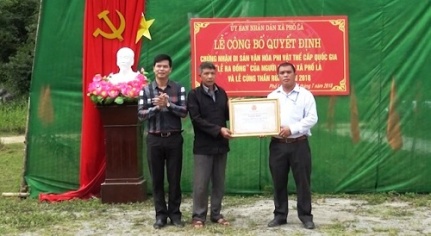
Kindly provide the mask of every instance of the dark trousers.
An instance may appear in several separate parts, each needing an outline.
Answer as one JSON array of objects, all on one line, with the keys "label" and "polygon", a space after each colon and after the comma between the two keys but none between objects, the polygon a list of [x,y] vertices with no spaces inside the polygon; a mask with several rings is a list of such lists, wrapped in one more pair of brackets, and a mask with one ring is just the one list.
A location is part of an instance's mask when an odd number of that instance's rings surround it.
[{"label": "dark trousers", "polygon": [[297,193],[297,211],[299,219],[304,222],[313,220],[313,216],[311,213],[311,192],[310,187],[311,165],[311,153],[308,140],[301,140],[293,143],[282,143],[275,141],[271,141],[270,146],[269,164],[274,186],[274,204],[275,208],[274,213],[274,218],[281,220],[286,220],[288,213],[288,191],[287,187],[289,170],[291,169],[295,181]]},{"label": "dark trousers", "polygon": [[[181,213],[180,209],[181,199],[181,188],[180,184],[182,168],[183,150],[183,138],[181,134],[175,134],[168,137],[160,137],[148,134],[147,139],[147,152],[148,164],[152,181],[152,186],[155,209],[156,215],[156,219],[166,220],[169,216],[170,219],[181,219]],[[166,164],[167,179],[169,184],[168,201],[168,207],[166,204],[164,187],[165,165]]]}]

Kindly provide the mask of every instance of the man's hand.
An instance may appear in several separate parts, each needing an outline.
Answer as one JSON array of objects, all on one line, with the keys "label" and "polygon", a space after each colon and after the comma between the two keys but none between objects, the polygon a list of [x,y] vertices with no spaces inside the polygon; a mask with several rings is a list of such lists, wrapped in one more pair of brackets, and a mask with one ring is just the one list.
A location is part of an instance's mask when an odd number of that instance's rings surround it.
[{"label": "man's hand", "polygon": [[169,101],[169,97],[166,93],[162,93],[160,94],[154,98],[152,100],[153,105],[154,105],[159,109],[166,107]]},{"label": "man's hand", "polygon": [[290,128],[287,126],[282,126],[280,131],[279,136],[284,137],[282,138],[286,138],[292,134]]},{"label": "man's hand", "polygon": [[224,127],[222,127],[220,131],[220,133],[224,138],[228,139],[232,138],[231,133],[231,132],[228,128]]}]

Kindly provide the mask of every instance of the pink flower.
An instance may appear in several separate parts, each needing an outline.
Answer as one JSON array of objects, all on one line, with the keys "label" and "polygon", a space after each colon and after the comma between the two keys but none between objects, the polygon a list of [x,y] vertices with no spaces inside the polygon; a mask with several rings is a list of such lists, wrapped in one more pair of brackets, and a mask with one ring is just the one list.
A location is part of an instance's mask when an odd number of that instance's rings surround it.
[{"label": "pink flower", "polygon": [[130,81],[126,84],[129,86],[135,88],[140,88],[142,84],[143,83],[138,80],[132,80],[134,81]]},{"label": "pink flower", "polygon": [[131,87],[127,92],[126,96],[128,96],[134,98],[138,97],[139,93],[139,90],[133,87]]},{"label": "pink flower", "polygon": [[138,81],[142,81],[142,82],[146,80],[146,77],[142,74],[138,74],[136,77],[136,78]]},{"label": "pink flower", "polygon": [[124,94],[124,90],[125,92],[127,88],[128,87],[130,86],[126,83],[119,83],[117,86],[121,93],[122,94]]},{"label": "pink flower", "polygon": [[121,92],[117,89],[110,89],[112,90],[108,90],[108,96],[112,98],[116,98],[119,94]]},{"label": "pink flower", "polygon": [[106,89],[107,88],[102,86],[100,90],[99,95],[100,96],[103,98],[109,97],[108,96],[108,90]]},{"label": "pink flower", "polygon": [[100,74],[97,74],[93,77],[93,81],[97,82],[102,80],[103,78]]},{"label": "pink flower", "polygon": [[114,85],[108,81],[104,81],[104,80],[100,82],[102,87],[103,87],[104,90],[110,90],[111,88],[115,88],[115,85]]},{"label": "pink flower", "polygon": [[101,90],[101,86],[102,88],[101,82],[97,81],[93,81],[93,82],[89,84],[88,91],[90,94],[99,95],[99,94]]},{"label": "pink flower", "polygon": [[[140,91],[148,82],[147,77],[143,74],[138,74],[134,80],[127,82],[119,83],[115,85],[110,82],[109,78],[112,74],[103,77],[99,74],[97,74],[93,77],[93,81],[88,85],[87,95],[91,97],[92,101],[99,104],[108,104],[112,103],[112,100],[107,100],[108,97],[114,99],[118,97],[129,98],[129,101],[137,101],[138,96]],[[144,70],[143,73],[147,73]]]},{"label": "pink flower", "polygon": [[121,94],[125,95],[126,97],[128,93],[131,88],[132,87],[126,84],[124,84],[124,85],[120,87]]}]

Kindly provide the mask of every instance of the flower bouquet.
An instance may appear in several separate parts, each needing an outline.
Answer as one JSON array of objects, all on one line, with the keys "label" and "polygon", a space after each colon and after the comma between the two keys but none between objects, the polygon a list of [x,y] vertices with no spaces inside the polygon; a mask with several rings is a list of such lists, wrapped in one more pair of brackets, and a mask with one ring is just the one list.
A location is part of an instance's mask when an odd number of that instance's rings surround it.
[{"label": "flower bouquet", "polygon": [[103,105],[116,104],[133,103],[137,103],[139,95],[140,90],[149,82],[145,75],[146,73],[142,68],[139,74],[138,73],[135,79],[127,82],[122,82],[115,84],[110,81],[112,73],[108,76],[104,76],[97,74],[93,77],[93,81],[88,85],[88,91],[87,96],[96,104]]}]

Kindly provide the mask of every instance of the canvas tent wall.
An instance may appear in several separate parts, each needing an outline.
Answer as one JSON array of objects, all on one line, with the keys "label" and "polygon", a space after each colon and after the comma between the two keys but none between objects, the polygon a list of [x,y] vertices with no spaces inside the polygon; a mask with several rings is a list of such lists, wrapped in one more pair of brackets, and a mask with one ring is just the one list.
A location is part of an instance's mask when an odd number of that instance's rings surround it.
[{"label": "canvas tent wall", "polygon": [[[189,20],[193,17],[254,17],[348,15],[349,24],[350,82],[352,93],[348,96],[329,97],[325,96],[316,97],[319,119],[318,123],[312,130],[313,135],[310,140],[313,158],[312,191],[321,193],[344,192],[375,192],[388,191],[411,192],[431,192],[431,181],[429,167],[431,163],[431,126],[429,120],[431,113],[431,84],[428,80],[431,61],[431,30],[431,2],[423,0],[413,3],[407,0],[351,1],[335,0],[331,1],[319,0],[185,0],[181,1],[147,0],[145,16],[156,20],[151,28],[152,40],[143,42],[139,65],[151,71],[152,59],[157,53],[167,53],[173,56],[174,64],[171,78],[180,82],[190,89],[190,35]],[[64,192],[78,187],[82,109],[82,99],[88,99],[82,93],[82,43],[84,0],[69,1],[43,0],[31,90],[30,119],[27,140],[28,149],[25,178],[33,197],[42,192]],[[232,140],[227,173],[227,193],[259,193],[272,189],[268,165],[268,138],[239,138]],[[188,118],[184,122],[184,166],[181,184],[185,192],[191,192],[192,176],[192,152],[193,132]],[[402,146],[392,146],[388,143],[387,132],[389,118],[400,126],[400,133],[390,136]],[[146,179],[151,183],[147,168],[145,168]],[[351,131],[351,125],[357,124],[357,128]],[[293,191],[293,180],[288,184]],[[357,105],[357,118],[353,109]],[[352,140],[355,135],[360,140]]]}]

